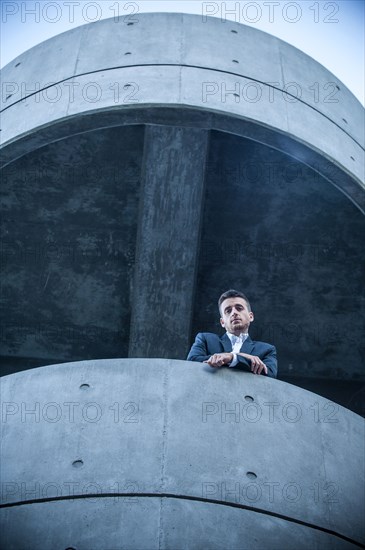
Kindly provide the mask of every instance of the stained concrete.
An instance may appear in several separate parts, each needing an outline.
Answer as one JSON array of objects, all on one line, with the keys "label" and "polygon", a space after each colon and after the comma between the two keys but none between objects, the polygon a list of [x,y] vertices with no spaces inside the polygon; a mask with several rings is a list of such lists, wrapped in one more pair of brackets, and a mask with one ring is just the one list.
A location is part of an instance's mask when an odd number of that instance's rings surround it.
[{"label": "stained concrete", "polygon": [[[4,377],[2,381],[2,495],[4,535],[9,548],[36,548],[41,536],[47,549],[60,544],[84,548],[100,547],[105,540],[122,548],[182,548],[199,547],[200,541],[210,548],[232,547],[289,548],[299,536],[303,548],[314,544],[326,548],[350,548],[365,541],[363,526],[364,420],[357,415],[316,395],[286,383],[230,369],[215,370],[197,363],[156,359],[125,359],[121,360],[88,361],[43,367]],[[97,508],[106,522],[93,519]],[[15,520],[22,523],[22,532],[14,528]],[[53,522],[61,512],[64,519]],[[142,515],[142,528],[136,528]]]},{"label": "stained concrete", "polygon": [[144,149],[142,196],[140,203],[140,218],[136,248],[138,259],[136,266],[131,307],[131,339],[129,349],[129,357],[160,357],[183,358],[190,343],[190,322],[193,306],[196,264],[199,249],[204,177],[207,149],[208,134],[205,130],[167,127],[155,127],[151,126],[146,129]]}]

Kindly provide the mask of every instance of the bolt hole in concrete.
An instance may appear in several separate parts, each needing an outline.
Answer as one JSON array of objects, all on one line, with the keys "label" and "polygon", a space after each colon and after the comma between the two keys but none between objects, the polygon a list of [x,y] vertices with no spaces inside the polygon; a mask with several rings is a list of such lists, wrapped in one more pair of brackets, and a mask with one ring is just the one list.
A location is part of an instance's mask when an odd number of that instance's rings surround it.
[{"label": "bolt hole in concrete", "polygon": [[337,90],[340,90],[340,88],[337,84],[336,86]]},{"label": "bolt hole in concrete", "polygon": [[350,158],[354,161],[355,161],[355,158],[351,156]]},{"label": "bolt hole in concrete", "polygon": [[131,87],[131,84],[125,84],[123,87],[123,89],[127,89]]},{"label": "bolt hole in concrete", "polygon": [[255,399],[251,396],[247,395],[244,397],[245,400],[249,402],[253,402],[254,400]]},{"label": "bolt hole in concrete", "polygon": [[240,61],[234,59],[231,61],[238,64],[239,62]]},{"label": "bolt hole in concrete", "polygon": [[247,472],[246,475],[249,479],[256,479],[257,477],[257,475],[253,472]]},{"label": "bolt hole in concrete", "polygon": [[84,383],[80,385],[80,389],[83,390],[87,390],[89,387],[90,389],[90,385],[86,383]]},{"label": "bolt hole in concrete", "polygon": [[18,63],[14,66],[17,67],[21,65],[20,61],[19,63]]},{"label": "bolt hole in concrete", "polygon": [[75,460],[72,464],[73,467],[76,468],[80,468],[84,465],[83,460],[79,459],[80,460]]},{"label": "bolt hole in concrete", "polygon": [[128,25],[126,26],[131,26],[135,24],[131,22],[130,22],[126,24]]},{"label": "bolt hole in concrete", "polygon": [[131,55],[131,52],[125,52],[124,55]]},{"label": "bolt hole in concrete", "polygon": [[235,30],[231,30],[231,33],[237,34],[238,32]]},{"label": "bolt hole in concrete", "polygon": [[342,120],[347,124],[348,124],[347,120],[343,118]]}]

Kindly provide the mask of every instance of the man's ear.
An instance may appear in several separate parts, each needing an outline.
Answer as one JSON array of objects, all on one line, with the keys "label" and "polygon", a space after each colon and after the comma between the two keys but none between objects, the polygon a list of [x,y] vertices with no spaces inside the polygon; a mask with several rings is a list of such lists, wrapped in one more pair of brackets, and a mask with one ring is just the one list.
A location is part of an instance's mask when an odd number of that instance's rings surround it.
[{"label": "man's ear", "polygon": [[225,327],[225,324],[223,319],[221,317],[220,319],[220,323],[222,327]]},{"label": "man's ear", "polygon": [[254,315],[252,311],[249,312],[250,321],[253,322],[254,320]]}]

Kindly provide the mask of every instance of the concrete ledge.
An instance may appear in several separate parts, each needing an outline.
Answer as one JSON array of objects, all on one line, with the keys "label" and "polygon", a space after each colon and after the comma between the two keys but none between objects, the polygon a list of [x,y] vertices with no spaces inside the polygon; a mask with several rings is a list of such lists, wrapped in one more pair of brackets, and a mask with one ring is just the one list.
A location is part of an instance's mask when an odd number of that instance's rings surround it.
[{"label": "concrete ledge", "polygon": [[[155,496],[164,495],[236,505],[297,523],[303,523],[359,543],[365,541],[363,529],[364,498],[362,473],[364,469],[364,420],[359,416],[317,395],[286,383],[230,369],[214,370],[202,364],[182,361],[155,359],[122,359],[78,362],[37,368],[2,378],[3,475],[3,505],[23,508],[40,501],[75,496],[125,494],[132,498],[134,494]],[[84,507],[84,498],[79,498],[71,505]]]}]

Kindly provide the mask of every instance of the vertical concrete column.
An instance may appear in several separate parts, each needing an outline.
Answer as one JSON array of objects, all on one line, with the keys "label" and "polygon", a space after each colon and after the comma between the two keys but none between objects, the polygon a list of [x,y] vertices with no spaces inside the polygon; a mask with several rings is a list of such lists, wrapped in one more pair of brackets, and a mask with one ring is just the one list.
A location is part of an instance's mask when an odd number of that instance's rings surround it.
[{"label": "vertical concrete column", "polygon": [[[170,358],[184,358],[188,347],[196,273],[196,257],[198,252],[201,222],[205,167],[207,151],[208,134],[206,130],[168,126],[147,126],[145,137],[140,206],[140,214],[137,239],[135,277],[131,301],[131,326],[129,352],[129,357],[165,357],[167,349],[175,349],[174,354],[168,353]],[[173,345],[166,346],[166,339],[173,340]]]}]

